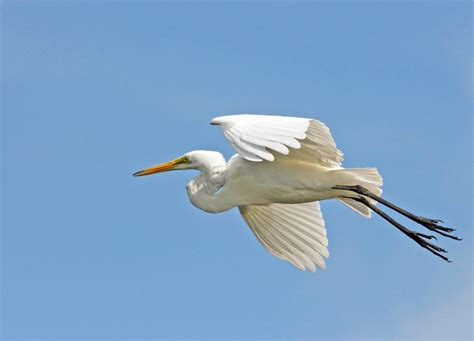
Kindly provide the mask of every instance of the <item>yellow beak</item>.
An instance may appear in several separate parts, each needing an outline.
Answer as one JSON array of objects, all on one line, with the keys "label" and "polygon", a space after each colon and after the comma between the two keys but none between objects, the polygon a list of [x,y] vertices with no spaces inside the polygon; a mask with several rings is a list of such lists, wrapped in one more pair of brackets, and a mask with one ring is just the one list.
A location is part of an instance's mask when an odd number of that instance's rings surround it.
[{"label": "yellow beak", "polygon": [[133,176],[143,176],[150,175],[156,173],[164,172],[169,171],[175,169],[177,165],[187,162],[187,160],[183,157],[174,160],[147,168],[134,173]]}]

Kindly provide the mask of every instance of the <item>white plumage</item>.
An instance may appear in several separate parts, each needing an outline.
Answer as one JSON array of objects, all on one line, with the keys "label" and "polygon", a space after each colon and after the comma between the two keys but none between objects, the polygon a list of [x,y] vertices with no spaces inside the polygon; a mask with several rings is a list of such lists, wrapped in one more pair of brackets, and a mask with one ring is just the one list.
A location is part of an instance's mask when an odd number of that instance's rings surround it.
[{"label": "white plumage", "polygon": [[289,148],[293,149],[291,157],[297,159],[319,163],[331,167],[339,167],[342,161],[342,152],[338,150],[328,128],[320,121],[304,118],[277,116],[253,115],[233,115],[214,118],[210,123],[220,125],[226,138],[243,158],[249,161],[273,161],[275,157],[272,152],[277,152],[287,156],[290,152]]},{"label": "white plumage", "polygon": [[277,257],[288,261],[302,270],[306,267],[312,271],[316,270],[315,264],[321,268],[325,269],[325,264],[324,257],[329,257],[328,244],[328,240],[323,218],[320,210],[319,201],[307,203],[293,204],[247,205],[239,207],[240,213],[262,245],[272,254]]},{"label": "white plumage", "polygon": [[[242,216],[262,245],[274,256],[288,261],[299,268],[315,271],[316,267],[325,268],[325,258],[329,257],[327,236],[319,204],[320,200],[336,198],[363,216],[369,218],[381,193],[382,179],[376,168],[343,169],[342,165],[343,154],[337,147],[326,125],[314,119],[294,117],[258,115],[232,115],[214,118],[210,123],[221,126],[224,136],[238,152],[227,163],[221,153],[210,151],[192,151],[174,160],[138,172],[133,175],[140,176],[171,170],[188,169],[197,169],[202,172],[189,182],[186,187],[189,198],[193,205],[207,212],[217,213],[238,207]],[[357,186],[361,186],[371,194],[361,194]]]}]

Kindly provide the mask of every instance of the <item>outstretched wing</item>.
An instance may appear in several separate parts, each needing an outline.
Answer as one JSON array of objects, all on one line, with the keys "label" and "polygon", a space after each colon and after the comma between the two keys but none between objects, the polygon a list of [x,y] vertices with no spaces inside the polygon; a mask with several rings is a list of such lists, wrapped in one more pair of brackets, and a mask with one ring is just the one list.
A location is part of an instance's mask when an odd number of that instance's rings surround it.
[{"label": "outstretched wing", "polygon": [[297,267],[302,270],[308,269],[313,272],[316,270],[316,265],[320,268],[325,269],[325,261],[323,257],[327,258],[329,254],[327,247],[328,243],[324,221],[320,209],[319,201],[300,204],[271,204],[267,206],[259,205],[251,205],[239,206],[240,213],[255,235],[262,245],[273,255],[277,257],[288,261]]},{"label": "outstretched wing", "polygon": [[336,145],[327,126],[320,121],[307,118],[289,117],[284,116],[250,115],[234,115],[217,117],[212,120],[211,124],[220,125],[226,138],[240,155],[247,160],[257,162],[264,161],[273,161],[275,152],[306,161],[321,164],[328,167],[338,168],[341,164],[343,153],[337,149]]}]

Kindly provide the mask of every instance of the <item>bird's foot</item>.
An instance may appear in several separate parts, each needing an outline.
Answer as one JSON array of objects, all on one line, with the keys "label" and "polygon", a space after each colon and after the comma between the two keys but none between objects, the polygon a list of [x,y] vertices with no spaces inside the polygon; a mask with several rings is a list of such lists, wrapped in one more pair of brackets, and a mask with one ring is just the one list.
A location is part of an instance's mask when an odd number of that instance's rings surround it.
[{"label": "bird's foot", "polygon": [[453,228],[445,227],[438,224],[443,222],[442,220],[426,218],[424,217],[418,216],[415,221],[429,230],[437,233],[446,237],[456,240],[462,240],[461,238],[448,234],[455,231],[455,229]]},{"label": "bird's foot", "polygon": [[407,229],[404,232],[407,236],[413,240],[422,247],[426,249],[432,253],[448,262],[452,262],[446,257],[441,253],[446,253],[448,252],[444,249],[428,241],[427,239],[433,239],[437,240],[437,238],[436,237],[432,235],[428,235]]},{"label": "bird's foot", "polygon": [[381,197],[376,195],[372,193],[366,188],[362,186],[358,185],[349,186],[341,185],[332,187],[335,189],[351,191],[364,196],[372,199],[390,208],[421,225],[431,231],[439,234],[446,237],[456,240],[462,240],[461,238],[451,235],[450,233],[455,231],[455,229],[438,225],[443,222],[442,220],[426,218],[421,216],[418,216],[399,207]]},{"label": "bird's foot", "polygon": [[414,231],[407,228],[391,217],[379,208],[374,205],[365,197],[361,196],[362,197],[352,199],[362,203],[376,213],[389,222],[403,233],[413,240],[419,245],[439,257],[448,262],[451,261],[445,256],[441,253],[447,253],[446,250],[428,241],[432,239],[438,240],[434,235],[429,235]]}]

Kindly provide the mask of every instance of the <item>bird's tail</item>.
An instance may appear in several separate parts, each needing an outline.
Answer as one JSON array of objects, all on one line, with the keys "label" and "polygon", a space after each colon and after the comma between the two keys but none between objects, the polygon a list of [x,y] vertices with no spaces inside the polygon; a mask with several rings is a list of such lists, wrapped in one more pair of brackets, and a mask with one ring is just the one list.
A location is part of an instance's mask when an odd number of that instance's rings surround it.
[{"label": "bird's tail", "polygon": [[[348,169],[344,169],[333,171],[334,172],[339,172],[338,177],[344,179],[344,183],[341,185],[360,185],[364,187],[374,194],[380,196],[382,192],[381,186],[383,185],[383,179],[376,168],[352,168]],[[338,198],[339,201],[363,216],[367,217],[371,217],[371,210],[361,203],[349,198]],[[375,206],[376,202],[368,198]]]}]

